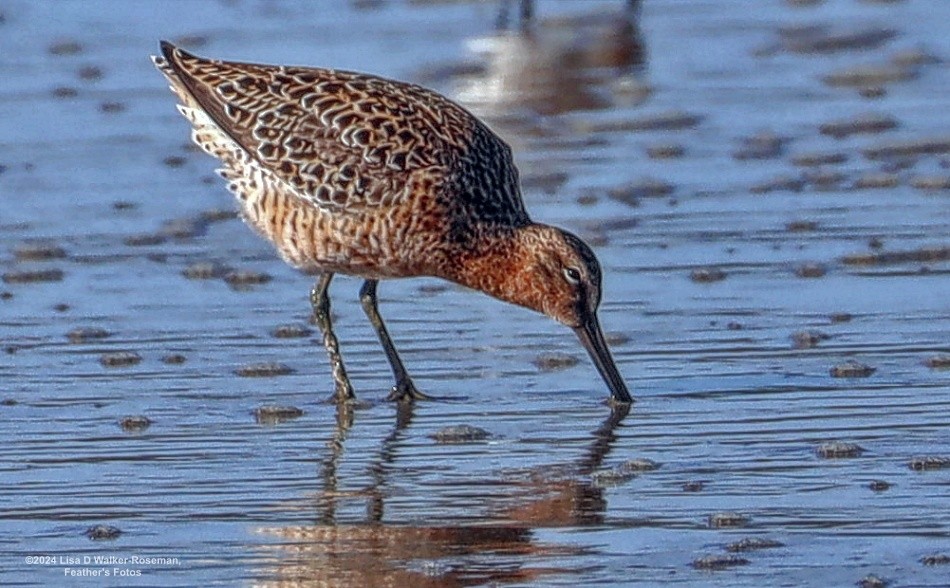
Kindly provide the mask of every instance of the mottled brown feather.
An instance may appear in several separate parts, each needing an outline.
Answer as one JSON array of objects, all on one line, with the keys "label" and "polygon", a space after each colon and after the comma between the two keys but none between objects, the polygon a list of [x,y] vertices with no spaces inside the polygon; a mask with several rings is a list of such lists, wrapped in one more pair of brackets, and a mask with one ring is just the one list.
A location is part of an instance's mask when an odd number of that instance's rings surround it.
[{"label": "mottled brown feather", "polygon": [[287,184],[293,193],[316,205],[338,211],[405,205],[418,196],[414,187],[425,184],[457,201],[451,204],[465,208],[470,219],[518,226],[529,221],[521,199],[510,148],[481,122],[458,105],[423,87],[363,74],[326,69],[233,63],[200,58],[164,42],[162,49],[173,84],[177,82],[211,120],[259,165]]}]

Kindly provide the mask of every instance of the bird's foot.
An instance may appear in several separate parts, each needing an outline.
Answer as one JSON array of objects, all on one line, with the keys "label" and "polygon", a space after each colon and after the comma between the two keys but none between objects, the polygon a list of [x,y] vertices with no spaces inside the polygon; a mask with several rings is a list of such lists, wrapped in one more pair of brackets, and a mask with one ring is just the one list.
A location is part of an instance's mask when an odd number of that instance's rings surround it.
[{"label": "bird's foot", "polygon": [[387,398],[388,401],[403,402],[413,402],[419,400],[429,400],[432,398],[418,390],[410,379],[406,379],[400,380],[393,386],[391,391]]},{"label": "bird's foot", "polygon": [[629,411],[635,401],[632,399],[629,401],[624,401],[617,398],[611,395],[603,403],[605,404],[613,410],[625,409],[625,411]]}]

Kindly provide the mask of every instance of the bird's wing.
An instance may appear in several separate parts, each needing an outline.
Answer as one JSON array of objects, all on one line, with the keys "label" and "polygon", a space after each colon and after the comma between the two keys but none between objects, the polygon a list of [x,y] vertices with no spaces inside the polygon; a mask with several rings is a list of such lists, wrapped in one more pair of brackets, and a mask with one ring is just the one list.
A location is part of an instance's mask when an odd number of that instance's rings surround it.
[{"label": "bird's wing", "polygon": [[[481,122],[457,104],[426,88],[368,75],[325,69],[259,65],[202,59],[162,41],[163,58],[155,61],[185,104],[183,110],[197,128],[196,117],[214,125],[253,161],[287,186],[293,194],[322,207],[343,210],[385,206],[414,197],[413,190],[430,189],[444,198],[459,198],[473,213],[502,214],[526,218],[510,148]],[[212,151],[228,165],[242,165],[225,149],[212,147]]]}]

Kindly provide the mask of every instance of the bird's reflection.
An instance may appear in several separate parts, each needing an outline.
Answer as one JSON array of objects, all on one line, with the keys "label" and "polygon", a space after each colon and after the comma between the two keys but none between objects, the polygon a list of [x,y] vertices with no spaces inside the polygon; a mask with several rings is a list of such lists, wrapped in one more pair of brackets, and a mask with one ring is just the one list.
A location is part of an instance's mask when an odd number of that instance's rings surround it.
[{"label": "bird's reflection", "polygon": [[[466,524],[385,524],[384,508],[390,484],[386,477],[398,471],[393,461],[413,416],[413,404],[398,406],[397,421],[391,433],[382,441],[379,453],[370,467],[371,488],[360,495],[368,501],[365,522],[342,524],[336,520],[336,502],[342,497],[337,487],[337,470],[353,420],[352,408],[339,407],[336,431],[328,444],[329,454],[321,466],[324,486],[316,502],[315,525],[261,529],[280,540],[271,555],[272,562],[259,572],[261,586],[392,586],[447,587],[531,582],[541,576],[576,572],[559,563],[566,555],[582,553],[582,548],[541,543],[535,537],[534,529],[602,523],[607,504],[602,489],[592,482],[590,474],[602,466],[616,439],[616,429],[630,409],[619,405],[591,435],[590,445],[582,458],[564,468],[541,467],[516,482],[490,480],[494,492],[510,495],[506,506],[486,516],[482,522],[471,523],[470,513],[458,513]],[[555,469],[560,473],[552,476],[545,473]]]},{"label": "bird's reflection", "polygon": [[511,0],[503,3],[496,34],[471,40],[468,44],[483,66],[460,77],[456,94],[459,100],[478,114],[491,118],[509,116],[512,112],[525,111],[530,114],[551,115],[573,111],[606,108],[614,103],[613,94],[622,87],[626,96],[634,96],[635,101],[645,99],[649,92],[641,78],[646,61],[646,49],[639,25],[639,2],[630,2],[622,12],[603,11],[554,19],[532,19],[531,2],[521,1],[520,28],[508,27]]},{"label": "bird's reflection", "polygon": [[349,403],[336,403],[336,426],[334,430],[334,435],[327,443],[328,450],[321,469],[324,492],[324,508],[320,509],[320,523],[327,525],[333,525],[336,521],[336,507],[337,503],[336,490],[338,486],[338,479],[337,474],[339,462],[343,455],[347,434],[354,422],[354,407]]},{"label": "bird's reflection", "polygon": [[[517,0],[518,9],[519,25],[522,29],[529,27],[534,16],[535,10],[535,0]],[[513,7],[514,0],[500,0],[499,5],[500,10],[497,20],[497,27],[500,29],[505,29],[509,27],[511,14]],[[640,12],[642,0],[625,0],[625,8],[629,17],[638,18]]]}]

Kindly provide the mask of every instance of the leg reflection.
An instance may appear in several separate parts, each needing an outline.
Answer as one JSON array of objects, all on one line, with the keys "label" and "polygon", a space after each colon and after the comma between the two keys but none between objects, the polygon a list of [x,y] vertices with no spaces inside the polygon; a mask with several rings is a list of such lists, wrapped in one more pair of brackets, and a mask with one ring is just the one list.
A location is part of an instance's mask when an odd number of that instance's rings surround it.
[{"label": "leg reflection", "polygon": [[[602,467],[619,438],[617,430],[631,406],[618,406],[590,435],[589,446],[577,460],[560,468],[544,464],[513,481],[507,472],[497,478],[473,479],[471,489],[448,485],[449,494],[439,495],[441,486],[428,487],[425,494],[416,498],[420,511],[406,522],[387,521],[386,504],[398,499],[404,509],[407,496],[395,496],[392,478],[401,475],[397,458],[405,448],[416,405],[411,403],[396,403],[396,421],[369,465],[368,487],[354,492],[340,493],[338,471],[354,416],[350,404],[338,404],[337,425],[322,466],[323,489],[315,524],[261,530],[281,540],[277,553],[259,574],[261,586],[302,585],[363,586],[386,585],[409,586],[449,586],[533,584],[552,574],[584,574],[588,564],[569,566],[584,554],[589,554],[589,548],[540,542],[535,529],[596,524],[604,521],[607,505],[603,489],[592,483],[591,474]],[[434,500],[451,503],[452,492],[460,493],[453,500],[472,500],[471,507],[460,512],[455,522],[445,510],[431,511]],[[475,498],[476,487],[491,488],[494,504],[486,514],[473,517],[473,510],[481,511],[485,501]],[[352,504],[353,499],[366,501],[365,516],[337,507],[345,500]]]}]

